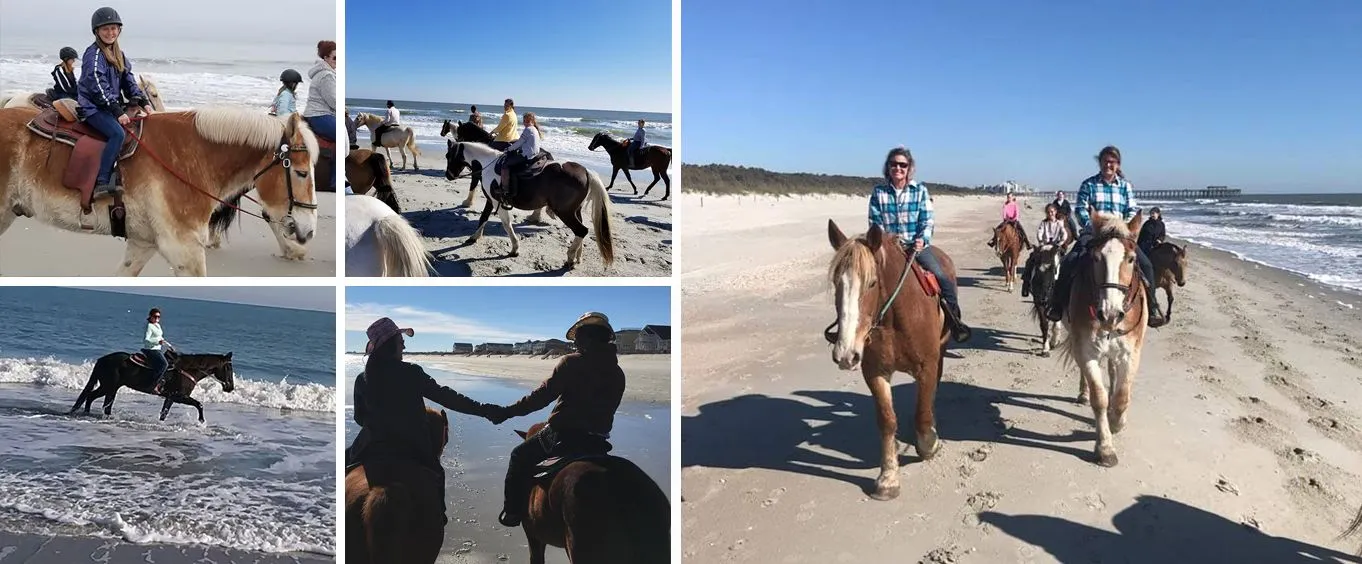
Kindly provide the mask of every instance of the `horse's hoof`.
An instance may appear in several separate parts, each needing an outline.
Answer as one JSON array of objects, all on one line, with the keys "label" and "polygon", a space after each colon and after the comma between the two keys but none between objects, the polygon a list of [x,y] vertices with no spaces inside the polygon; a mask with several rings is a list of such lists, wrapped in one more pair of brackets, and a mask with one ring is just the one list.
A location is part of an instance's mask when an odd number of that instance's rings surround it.
[{"label": "horse's hoof", "polygon": [[1115,419],[1109,419],[1109,427],[1112,434],[1119,434],[1126,426],[1125,422]]},{"label": "horse's hoof", "polygon": [[888,501],[897,498],[900,494],[901,487],[898,484],[890,487],[878,487],[874,492],[870,493],[870,498],[880,501]]},{"label": "horse's hoof", "polygon": [[573,270],[575,267],[575,263],[570,261],[566,263],[565,264],[563,268],[565,270]]},{"label": "horse's hoof", "polygon": [[1037,353],[1037,357],[1038,356],[1042,358],[1048,358],[1051,356],[1049,351],[1042,350]]},{"label": "horse's hoof", "polygon": [[513,251],[507,255],[509,256],[507,257],[518,257],[519,255],[518,251]]},{"label": "horse's hoof", "polygon": [[1088,405],[1088,399],[1086,395],[1078,395],[1074,400],[1075,403],[1079,405]]},{"label": "horse's hoof", "polygon": [[921,443],[916,447],[919,457],[924,461],[930,461],[939,453],[942,447],[941,441],[939,439],[933,438],[925,449]]},{"label": "horse's hoof", "polygon": [[1117,466],[1119,461],[1117,456],[1114,450],[1110,450],[1104,453],[1100,449],[1097,451],[1098,465],[1109,468]]},{"label": "horse's hoof", "polygon": [[972,335],[972,331],[967,327],[963,327],[953,332],[952,336],[955,343],[960,344],[969,341]]}]

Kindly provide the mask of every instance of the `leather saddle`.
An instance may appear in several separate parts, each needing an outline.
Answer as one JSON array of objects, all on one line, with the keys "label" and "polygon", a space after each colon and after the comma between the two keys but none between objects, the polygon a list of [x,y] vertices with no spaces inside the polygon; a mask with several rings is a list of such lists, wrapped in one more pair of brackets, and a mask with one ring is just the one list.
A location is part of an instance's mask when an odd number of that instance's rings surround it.
[{"label": "leather saddle", "polygon": [[937,296],[940,292],[940,285],[938,280],[933,273],[923,268],[915,261],[914,261],[911,267],[913,273],[916,277],[925,294],[930,297]]},{"label": "leather saddle", "polygon": [[551,482],[560,471],[570,464],[583,461],[599,461],[603,463],[618,458],[608,454],[581,454],[549,458],[537,464],[534,469],[536,473],[532,475],[532,482],[543,483]]},{"label": "leather saddle", "polygon": [[[517,187],[521,184],[532,180],[554,166],[561,167],[560,163],[554,160],[550,154],[541,150],[535,158],[525,163],[513,168],[512,173],[509,177],[510,186],[503,187],[500,196],[503,206],[512,207],[513,196],[518,193]],[[504,159],[498,159],[495,168],[496,174],[500,175],[506,165]]]},{"label": "leather saddle", "polygon": [[[101,154],[107,142],[106,138],[96,130],[76,118],[75,100],[63,99],[55,102],[50,108],[43,110],[27,124],[27,128],[32,134],[72,148],[63,176],[63,185],[81,193],[81,206],[84,213],[89,214],[92,210],[93,201],[92,194],[98,174]],[[124,160],[134,155],[138,143],[134,135],[127,135],[116,161]],[[141,137],[144,120],[133,121],[131,127],[136,137]],[[129,115],[137,111],[136,106],[128,106]]]},{"label": "leather saddle", "polygon": [[[140,352],[131,353],[130,360],[134,364],[143,368],[151,368],[150,363],[146,356]],[[167,372],[172,372],[175,368],[175,362],[178,356],[176,353],[166,351],[165,354],[168,365]]]}]

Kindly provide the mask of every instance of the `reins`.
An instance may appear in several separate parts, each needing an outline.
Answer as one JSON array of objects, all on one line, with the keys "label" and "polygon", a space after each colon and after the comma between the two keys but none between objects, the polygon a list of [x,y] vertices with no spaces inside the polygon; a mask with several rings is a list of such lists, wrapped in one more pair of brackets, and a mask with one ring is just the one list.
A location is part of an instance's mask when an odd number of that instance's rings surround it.
[{"label": "reins", "polygon": [[[918,251],[913,248],[905,253],[906,260],[903,271],[899,278],[894,290],[881,308],[872,329],[882,328],[884,319],[902,290]],[[836,330],[839,321],[835,320],[824,331],[824,337],[831,344],[836,344],[840,333]]]}]

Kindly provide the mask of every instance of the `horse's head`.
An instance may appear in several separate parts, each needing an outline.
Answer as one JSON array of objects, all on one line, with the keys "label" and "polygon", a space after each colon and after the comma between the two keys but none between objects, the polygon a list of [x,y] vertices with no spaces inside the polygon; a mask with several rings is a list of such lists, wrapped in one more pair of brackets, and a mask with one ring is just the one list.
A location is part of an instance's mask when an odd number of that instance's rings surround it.
[{"label": "horse's head", "polygon": [[430,434],[429,439],[434,450],[437,454],[442,454],[448,442],[449,428],[447,412],[443,410],[436,410],[426,406],[426,412],[428,427]]},{"label": "horse's head", "polygon": [[304,247],[315,234],[317,223],[316,184],[313,172],[319,153],[317,138],[299,114],[292,114],[283,122],[284,128],[271,162],[255,179],[256,188],[261,197],[263,213],[280,242],[286,256],[303,257],[307,251]]},{"label": "horse's head", "polygon": [[1113,331],[1124,321],[1126,313],[1130,310],[1139,291],[1136,242],[1134,234],[1139,232],[1143,220],[1142,213],[1138,213],[1127,223],[1123,223],[1119,218],[1091,211],[1093,239],[1089,247],[1091,262],[1094,297],[1093,312],[1095,319],[1104,330]]},{"label": "horse's head", "polygon": [[140,87],[146,95],[154,111],[159,112],[165,112],[165,107],[158,87],[146,74],[138,74],[137,78]]},{"label": "horse's head", "polygon": [[213,358],[214,363],[209,367],[209,374],[220,383],[224,392],[232,392],[235,386],[234,381],[234,373],[232,361],[232,353],[230,352],[224,355],[215,355]]},{"label": "horse's head", "polygon": [[887,238],[879,226],[873,226],[865,236],[850,239],[840,230],[833,220],[829,220],[828,227],[829,242],[835,251],[829,270],[829,279],[835,289],[837,316],[835,337],[831,334],[827,336],[833,347],[832,359],[842,370],[855,370],[862,359],[864,347],[875,324],[883,293],[879,279],[880,263],[887,254],[881,251]]},{"label": "horse's head", "polygon": [[547,425],[547,421],[533,424],[527,431],[514,430],[516,434],[525,440],[537,433]]},{"label": "horse's head", "polygon": [[452,126],[450,121],[446,119],[447,120],[443,120],[442,127],[440,132],[440,136],[443,137],[455,130]]},{"label": "horse's head", "polygon": [[588,147],[589,150],[593,151],[602,146],[606,140],[610,140],[610,135],[606,132],[600,132],[594,135]]},{"label": "horse's head", "polygon": [[452,181],[457,179],[468,166],[467,162],[463,156],[463,143],[447,140],[447,148],[446,159],[447,163],[446,172],[446,179]]},{"label": "horse's head", "polygon": [[1187,253],[1186,244],[1180,246],[1172,245],[1177,258],[1172,265],[1172,272],[1174,273],[1176,282],[1180,288],[1186,285],[1185,275],[1187,267]]}]

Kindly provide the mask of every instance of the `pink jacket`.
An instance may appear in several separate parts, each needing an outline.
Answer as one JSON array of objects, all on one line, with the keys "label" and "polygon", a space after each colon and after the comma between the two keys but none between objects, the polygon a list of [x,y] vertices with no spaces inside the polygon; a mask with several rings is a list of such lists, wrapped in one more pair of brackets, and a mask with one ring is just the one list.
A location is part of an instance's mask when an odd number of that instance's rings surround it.
[{"label": "pink jacket", "polygon": [[1012,202],[1005,203],[1002,210],[1002,218],[1005,220],[1018,220],[1018,208],[1017,203],[1014,201]]}]

